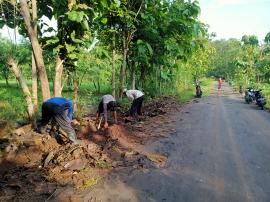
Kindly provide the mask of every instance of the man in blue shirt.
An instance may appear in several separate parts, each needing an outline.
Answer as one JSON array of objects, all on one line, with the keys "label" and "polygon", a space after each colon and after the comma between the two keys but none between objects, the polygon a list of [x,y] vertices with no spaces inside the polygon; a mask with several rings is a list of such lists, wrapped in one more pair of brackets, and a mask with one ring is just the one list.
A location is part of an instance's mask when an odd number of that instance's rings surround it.
[{"label": "man in blue shirt", "polygon": [[67,133],[69,138],[72,143],[78,143],[76,136],[75,130],[73,129],[71,125],[73,110],[73,105],[72,101],[66,98],[59,97],[55,97],[47,100],[42,104],[42,118],[41,125],[43,126],[47,125],[50,120],[52,119],[57,122],[62,129]]}]

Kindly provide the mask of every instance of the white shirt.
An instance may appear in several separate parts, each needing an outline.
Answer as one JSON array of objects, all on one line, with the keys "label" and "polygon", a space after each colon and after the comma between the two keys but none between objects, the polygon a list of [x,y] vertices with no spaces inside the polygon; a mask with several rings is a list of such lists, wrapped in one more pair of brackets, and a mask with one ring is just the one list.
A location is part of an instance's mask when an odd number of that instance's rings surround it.
[{"label": "white shirt", "polygon": [[132,100],[136,99],[143,96],[144,94],[144,93],[138,90],[127,90],[126,93],[127,97],[131,99]]},{"label": "white shirt", "polygon": [[114,102],[116,101],[114,97],[112,95],[108,94],[106,96],[105,94],[102,98],[103,106],[103,111],[105,120],[107,123],[107,119],[108,115],[106,114],[108,114],[108,110],[107,107],[108,109],[107,105],[109,102],[114,101]]},{"label": "white shirt", "polygon": [[112,101],[116,101],[114,97],[112,95],[108,94],[106,96],[105,94],[102,98],[103,103],[106,104],[107,104]]}]

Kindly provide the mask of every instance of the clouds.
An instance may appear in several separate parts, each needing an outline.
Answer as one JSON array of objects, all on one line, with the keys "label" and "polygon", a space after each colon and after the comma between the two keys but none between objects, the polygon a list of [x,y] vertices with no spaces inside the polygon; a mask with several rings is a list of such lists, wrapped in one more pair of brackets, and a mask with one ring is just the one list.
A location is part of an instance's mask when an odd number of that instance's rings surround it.
[{"label": "clouds", "polygon": [[248,3],[250,1],[244,0],[217,0],[216,3],[222,6],[229,5],[243,5]]},{"label": "clouds", "polygon": [[239,6],[255,4],[263,4],[270,3],[270,0],[199,0],[200,4],[209,5],[211,5],[215,7],[222,6]]},{"label": "clouds", "polygon": [[199,0],[201,8],[201,15],[200,20],[210,25],[210,32],[216,32],[218,38],[241,38],[245,34],[251,35],[254,34],[258,36],[261,41],[270,29],[270,23],[269,19],[270,7],[270,0]]}]

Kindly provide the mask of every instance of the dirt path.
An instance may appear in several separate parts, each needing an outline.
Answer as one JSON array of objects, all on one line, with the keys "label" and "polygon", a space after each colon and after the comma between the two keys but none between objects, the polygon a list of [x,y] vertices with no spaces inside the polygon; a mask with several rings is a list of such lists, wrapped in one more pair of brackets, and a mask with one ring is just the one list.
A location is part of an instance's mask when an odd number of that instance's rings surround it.
[{"label": "dirt path", "polygon": [[173,124],[176,130],[167,137],[151,143],[148,149],[159,153],[168,156],[167,164],[163,167],[159,168],[148,167],[140,169],[123,169],[111,173],[108,178],[93,189],[84,193],[85,200],[94,201],[207,201],[228,201],[232,202],[245,201],[270,201],[270,131],[270,115],[268,112],[259,110],[258,106],[245,104],[240,96],[233,93],[231,88],[225,85],[221,93],[214,92],[210,97],[200,99],[198,103],[194,102],[189,104],[182,109],[172,120],[176,120]]}]

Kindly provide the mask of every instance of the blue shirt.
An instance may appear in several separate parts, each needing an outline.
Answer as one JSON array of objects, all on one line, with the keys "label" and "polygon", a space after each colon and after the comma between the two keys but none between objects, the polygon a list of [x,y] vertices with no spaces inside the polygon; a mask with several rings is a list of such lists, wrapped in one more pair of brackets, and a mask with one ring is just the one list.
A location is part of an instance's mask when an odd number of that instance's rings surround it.
[{"label": "blue shirt", "polygon": [[73,108],[73,104],[71,100],[66,98],[60,97],[53,97],[55,98],[51,98],[45,101],[45,102],[49,103],[53,103],[59,106],[62,112],[63,111],[68,110],[68,115],[66,116],[68,116],[70,120],[72,120]]}]

